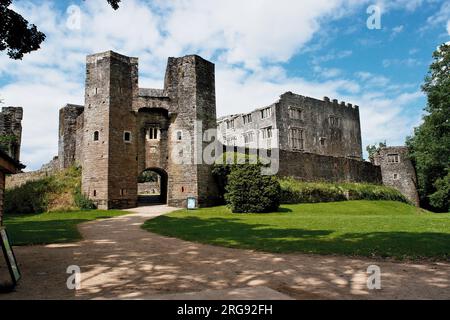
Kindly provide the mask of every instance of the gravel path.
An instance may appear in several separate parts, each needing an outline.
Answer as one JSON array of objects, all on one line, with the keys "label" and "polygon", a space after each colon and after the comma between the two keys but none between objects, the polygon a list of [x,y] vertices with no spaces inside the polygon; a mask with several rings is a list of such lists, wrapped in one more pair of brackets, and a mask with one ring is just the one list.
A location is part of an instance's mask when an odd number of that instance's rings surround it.
[{"label": "gravel path", "polygon": [[[203,291],[241,289],[256,287],[265,287],[295,299],[450,299],[450,263],[441,262],[437,263],[429,262],[402,263],[350,257],[295,254],[273,254],[203,245],[160,236],[144,231],[140,227],[145,220],[176,210],[165,206],[151,206],[130,210],[133,214],[105,220],[92,221],[78,226],[85,240],[74,244],[21,247],[16,247],[15,252],[24,276],[15,292],[0,295],[0,299],[114,299],[118,298],[139,299],[158,296]],[[366,270],[369,265],[378,265],[382,272],[382,290],[368,290],[366,285],[367,277]],[[76,291],[66,289],[67,271],[69,265],[78,265],[82,272],[82,288]]]}]

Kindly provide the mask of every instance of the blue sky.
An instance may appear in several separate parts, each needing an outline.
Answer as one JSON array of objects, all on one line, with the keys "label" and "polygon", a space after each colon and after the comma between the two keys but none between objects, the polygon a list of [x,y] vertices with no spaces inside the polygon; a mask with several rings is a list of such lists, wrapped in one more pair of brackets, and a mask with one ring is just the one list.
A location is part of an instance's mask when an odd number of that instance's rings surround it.
[{"label": "blue sky", "polygon": [[[283,92],[289,91],[318,98],[326,96],[359,105],[362,125],[363,145],[385,140],[392,145],[403,144],[406,136],[419,124],[426,101],[420,89],[434,50],[450,38],[450,2],[435,0],[394,0],[390,1],[330,0],[246,0],[176,0],[172,1],[152,0],[125,0],[118,12],[113,10],[102,0],[71,1],[14,1],[14,7],[48,35],[42,49],[28,55],[21,61],[11,61],[4,53],[0,54],[0,96],[6,105],[24,106],[22,160],[30,169],[37,169],[57,154],[58,110],[66,103],[84,104],[84,61],[87,54],[109,50],[140,58],[140,87],[162,88],[167,57],[196,53],[216,63],[216,83],[218,116],[243,112],[275,102]],[[366,11],[370,5],[376,5],[381,11],[381,29],[368,30],[366,22],[369,16]]]}]

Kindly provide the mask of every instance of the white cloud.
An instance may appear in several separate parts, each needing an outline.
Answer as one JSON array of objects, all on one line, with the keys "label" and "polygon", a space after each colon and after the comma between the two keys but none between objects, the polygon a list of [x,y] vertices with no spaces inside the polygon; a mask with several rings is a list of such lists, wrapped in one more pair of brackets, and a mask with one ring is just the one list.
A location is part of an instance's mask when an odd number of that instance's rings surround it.
[{"label": "white cloud", "polygon": [[393,66],[405,66],[412,67],[419,66],[424,64],[424,62],[414,58],[407,58],[405,59],[383,59],[382,63],[383,65],[383,67],[387,68]]},{"label": "white cloud", "polygon": [[444,1],[440,8],[436,13],[427,18],[427,23],[421,30],[422,32],[434,27],[439,26],[439,28],[446,25],[446,23],[448,27],[448,22],[450,19],[450,2],[446,1]]},{"label": "white cloud", "polygon": [[391,35],[390,38],[392,39],[394,38],[404,30],[404,26],[402,25],[398,25],[400,26],[397,26],[393,28],[392,29]]},{"label": "white cloud", "polygon": [[447,31],[450,36],[450,19],[447,23]]}]

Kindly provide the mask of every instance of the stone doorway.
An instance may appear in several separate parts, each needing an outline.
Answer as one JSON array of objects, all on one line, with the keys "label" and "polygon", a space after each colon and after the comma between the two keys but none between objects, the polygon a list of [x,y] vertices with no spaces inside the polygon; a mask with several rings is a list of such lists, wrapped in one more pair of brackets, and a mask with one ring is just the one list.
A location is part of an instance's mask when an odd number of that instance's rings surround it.
[{"label": "stone doorway", "polygon": [[148,168],[141,172],[141,173],[138,177],[138,205],[159,204],[167,204],[167,194],[168,176],[166,171],[160,168]]}]

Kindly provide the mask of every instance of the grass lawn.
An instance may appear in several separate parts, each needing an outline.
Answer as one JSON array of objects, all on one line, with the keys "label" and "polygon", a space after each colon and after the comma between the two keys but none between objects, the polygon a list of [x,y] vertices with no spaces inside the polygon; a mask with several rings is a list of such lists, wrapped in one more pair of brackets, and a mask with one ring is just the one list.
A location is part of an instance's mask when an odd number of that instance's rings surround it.
[{"label": "grass lawn", "polygon": [[450,214],[434,214],[400,202],[384,201],[349,201],[330,203],[285,205],[280,208],[280,212],[268,214],[233,214],[225,207],[206,208],[193,211],[182,210],[147,221],[142,228],[152,232],[191,241],[222,246],[258,250],[279,253],[291,253],[296,252],[320,254],[340,254],[345,255],[405,258],[412,259],[429,258],[443,260],[450,259]]},{"label": "grass lawn", "polygon": [[96,210],[91,210],[87,211],[61,212],[41,213],[43,214],[18,215],[8,215],[4,216],[4,222],[13,245],[29,245],[72,242],[80,240],[81,236],[77,229],[77,224],[97,219],[109,218],[126,214],[128,212],[115,210],[108,211]]}]

